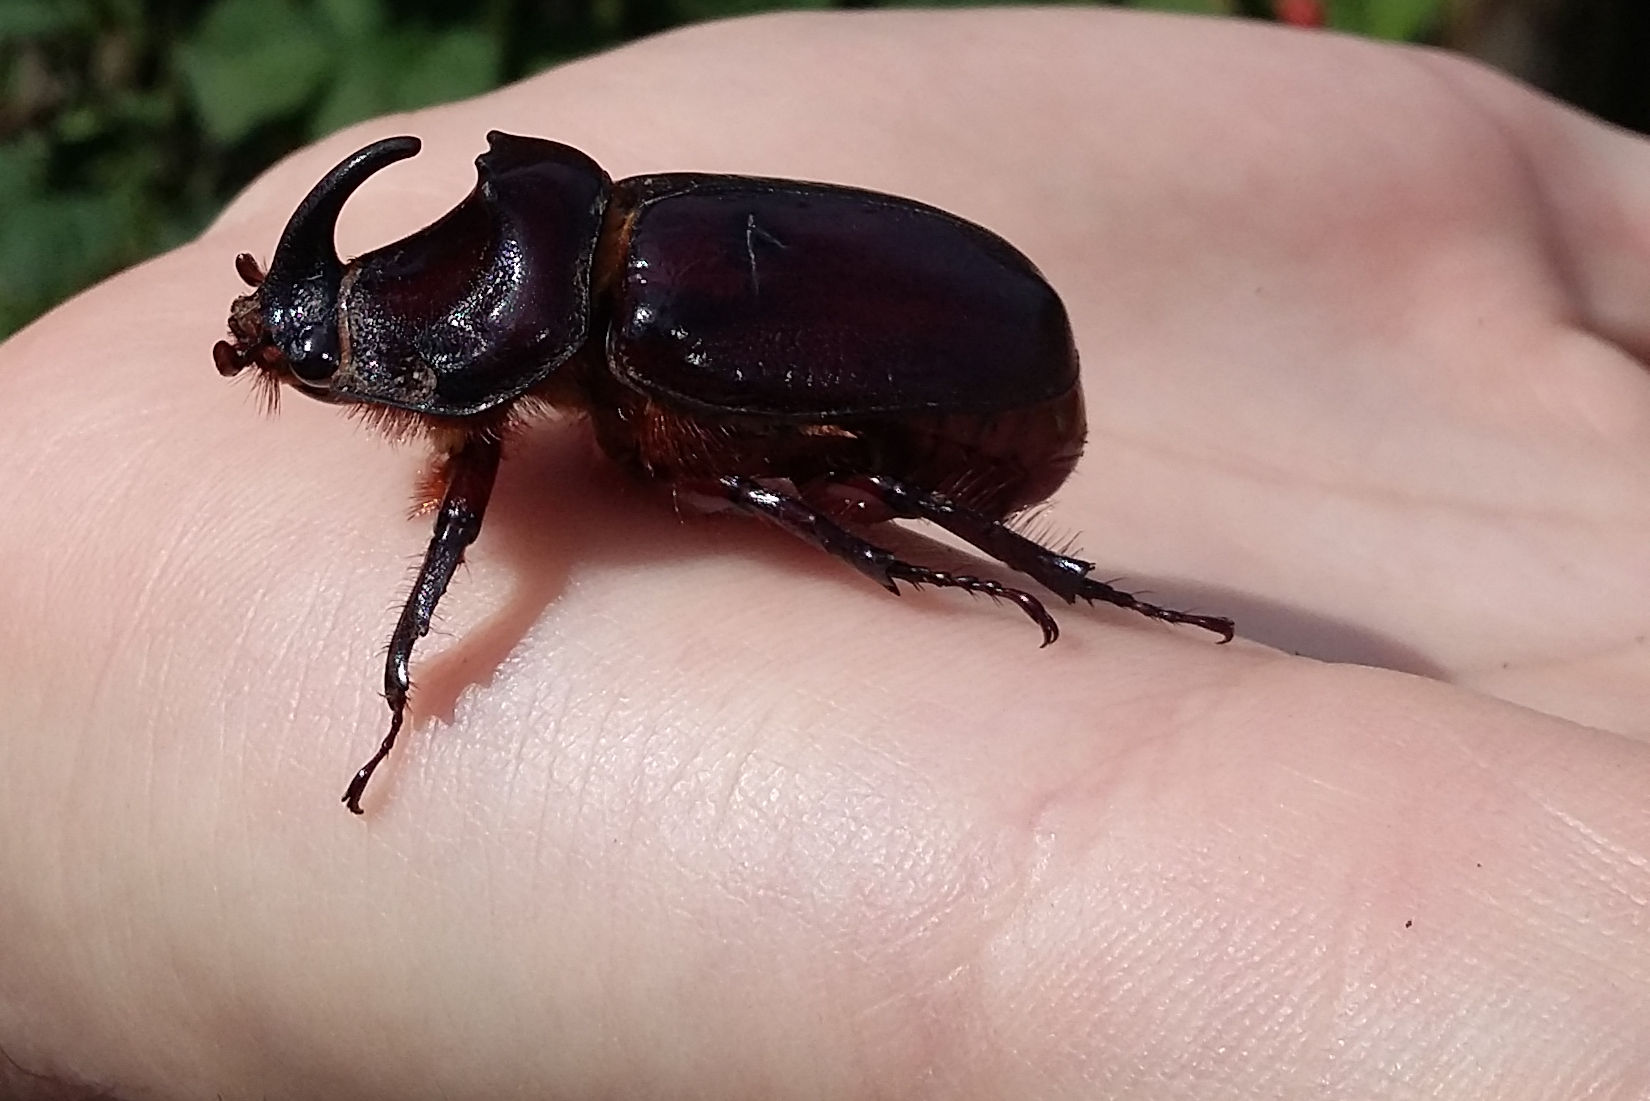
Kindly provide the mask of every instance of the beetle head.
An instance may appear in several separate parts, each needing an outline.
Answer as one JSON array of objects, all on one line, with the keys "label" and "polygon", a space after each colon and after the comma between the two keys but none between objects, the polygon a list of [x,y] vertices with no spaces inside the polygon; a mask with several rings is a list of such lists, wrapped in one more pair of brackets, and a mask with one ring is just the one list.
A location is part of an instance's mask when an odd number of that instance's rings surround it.
[{"label": "beetle head", "polygon": [[476,158],[477,186],[457,206],[423,229],[342,263],[333,246],[334,227],[346,199],[374,172],[419,150],[417,138],[403,137],[376,142],[343,160],[311,191],[285,227],[266,277],[250,257],[237,259],[237,270],[253,290],[235,301],[229,319],[230,340],[217,343],[213,357],[221,374],[236,375],[251,367],[268,400],[288,385],[396,431],[430,427],[431,418],[466,418],[504,409],[584,347],[591,328],[591,275],[612,184],[600,166],[580,151],[553,141],[490,132],[487,151]]},{"label": "beetle head", "polygon": [[334,232],[339,214],[350,195],[371,175],[390,164],[417,154],[421,144],[416,137],[404,136],[381,140],[351,154],[317,183],[290,218],[280,238],[267,275],[247,253],[237,257],[236,270],[253,291],[233,302],[228,324],[232,340],[217,342],[212,353],[220,374],[231,376],[256,366],[267,381],[293,385],[309,395],[327,400],[344,358],[340,334],[339,299],[345,268],[334,247]]}]

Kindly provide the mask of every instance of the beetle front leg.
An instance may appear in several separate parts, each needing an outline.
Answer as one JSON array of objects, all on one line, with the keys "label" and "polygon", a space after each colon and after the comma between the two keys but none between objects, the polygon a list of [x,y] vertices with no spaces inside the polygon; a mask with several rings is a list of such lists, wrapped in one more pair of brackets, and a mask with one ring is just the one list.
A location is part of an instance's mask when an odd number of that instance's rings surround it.
[{"label": "beetle front leg", "polygon": [[375,754],[355,775],[341,799],[352,813],[361,814],[360,798],[376,767],[389,755],[403,723],[410,684],[409,666],[414,644],[428,633],[433,613],[470,544],[479,533],[500,460],[501,442],[492,432],[482,431],[467,435],[446,461],[446,490],[436,515],[434,531],[412,590],[407,599],[389,643],[384,679],[385,698],[391,713],[389,730]]},{"label": "beetle front leg", "polygon": [[1058,553],[1017,532],[1003,522],[957,504],[940,495],[908,485],[887,476],[869,475],[847,480],[843,483],[869,493],[900,518],[929,520],[1011,568],[1029,576],[1070,603],[1079,598],[1092,602],[1099,600],[1165,622],[1195,626],[1219,635],[1223,644],[1235,637],[1232,619],[1184,612],[1153,604],[1089,576],[1093,563]]},{"label": "beetle front leg", "polygon": [[755,479],[731,475],[717,480],[717,490],[737,507],[764,518],[846,562],[897,596],[896,582],[954,588],[1012,602],[1041,628],[1045,647],[1058,638],[1058,625],[1036,597],[993,580],[932,569],[902,560],[893,553],[847,530],[801,499],[772,490]]}]

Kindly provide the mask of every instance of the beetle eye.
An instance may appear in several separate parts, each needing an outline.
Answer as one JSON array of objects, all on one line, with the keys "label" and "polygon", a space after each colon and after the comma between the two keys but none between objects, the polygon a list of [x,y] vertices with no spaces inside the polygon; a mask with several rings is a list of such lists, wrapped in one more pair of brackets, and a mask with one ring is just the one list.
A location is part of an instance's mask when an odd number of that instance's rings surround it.
[{"label": "beetle eye", "polygon": [[325,386],[337,371],[337,359],[331,334],[313,327],[302,334],[288,357],[288,364],[293,376],[303,383],[313,386]]}]

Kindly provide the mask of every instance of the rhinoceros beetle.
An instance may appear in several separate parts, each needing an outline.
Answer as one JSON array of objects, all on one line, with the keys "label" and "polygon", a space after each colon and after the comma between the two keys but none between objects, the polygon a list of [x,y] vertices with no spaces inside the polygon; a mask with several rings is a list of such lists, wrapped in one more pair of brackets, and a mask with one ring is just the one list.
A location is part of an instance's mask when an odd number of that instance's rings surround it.
[{"label": "rhinoceros beetle", "polygon": [[1087,434],[1076,352],[1063,302],[1025,255],[988,230],[918,201],[824,183],[679,172],[612,180],[589,156],[561,142],[489,132],[473,192],[434,224],[344,264],[332,241],[343,203],[370,175],[419,151],[415,137],[381,139],[346,157],[313,188],[286,224],[266,274],[248,253],[235,266],[252,291],[236,300],[213,360],[226,377],[254,366],[261,381],[365,412],[393,428],[426,430],[437,447],[440,496],[432,538],[390,641],[384,679],[390,730],[342,796],[355,814],[369,777],[392,748],[405,717],[411,653],[482,521],[505,439],[528,406],[546,404],[583,410],[604,453],[642,477],[758,516],[841,559],[894,593],[898,582],[960,589],[1015,603],[1053,643],[1059,628],[1037,597],[996,580],[924,567],[902,559],[855,530],[889,519],[926,519],[1066,600],[1099,601],[1232,638],[1231,620],[1158,607],[1091,577],[1092,564],[1048,548],[1008,526],[1014,513],[1048,497],[1076,466]]}]

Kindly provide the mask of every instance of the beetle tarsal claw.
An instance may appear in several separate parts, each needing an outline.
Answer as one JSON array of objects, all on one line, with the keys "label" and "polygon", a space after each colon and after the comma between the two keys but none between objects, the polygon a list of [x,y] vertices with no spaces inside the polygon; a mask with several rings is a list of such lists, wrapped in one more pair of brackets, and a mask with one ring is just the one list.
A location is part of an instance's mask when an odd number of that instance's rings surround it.
[{"label": "beetle tarsal claw", "polygon": [[364,812],[359,801],[368,783],[379,764],[386,759],[393,747],[403,722],[404,708],[392,706],[389,731],[372,757],[359,769],[349,784],[341,800],[352,813],[360,815]]}]

